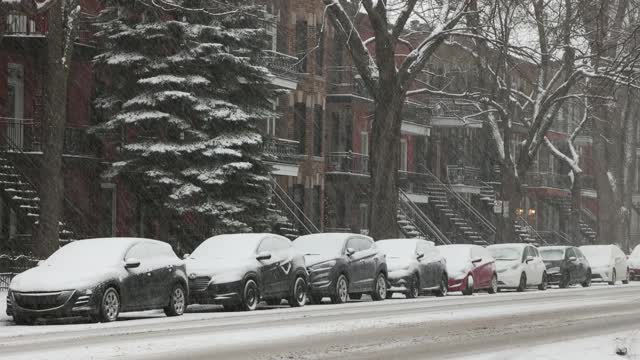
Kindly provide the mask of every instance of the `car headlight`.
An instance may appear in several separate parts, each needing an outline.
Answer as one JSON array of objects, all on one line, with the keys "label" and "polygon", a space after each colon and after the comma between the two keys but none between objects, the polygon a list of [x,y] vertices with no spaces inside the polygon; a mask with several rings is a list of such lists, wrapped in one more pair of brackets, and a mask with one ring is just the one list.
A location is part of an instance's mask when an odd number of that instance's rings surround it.
[{"label": "car headlight", "polygon": [[336,264],[338,262],[335,260],[325,262],[321,263],[310,266],[309,269],[311,271],[324,271],[332,269]]}]

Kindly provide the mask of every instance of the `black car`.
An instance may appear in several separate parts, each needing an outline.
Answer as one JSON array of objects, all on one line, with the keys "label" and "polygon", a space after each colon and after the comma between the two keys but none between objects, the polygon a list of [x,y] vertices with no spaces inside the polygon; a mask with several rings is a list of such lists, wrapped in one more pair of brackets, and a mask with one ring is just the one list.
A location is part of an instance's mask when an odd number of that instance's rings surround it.
[{"label": "black car", "polygon": [[344,303],[350,298],[359,300],[364,293],[369,294],[376,301],[385,299],[388,286],[386,256],[377,247],[371,238],[363,235],[343,233],[323,233],[303,236],[296,239],[293,243],[294,247],[304,254],[309,274],[310,292],[309,298],[315,303],[320,303],[323,297],[330,296],[332,303]]},{"label": "black car", "polygon": [[97,321],[110,322],[116,320],[120,312],[163,309],[168,316],[182,315],[186,308],[188,296],[187,280],[184,261],[180,260],[167,243],[148,239],[128,238],[101,238],[75,241],[59,249],[46,260],[37,267],[26,271],[16,276],[11,282],[7,298],[7,313],[19,324],[29,324],[37,318],[88,317]]},{"label": "black car", "polygon": [[448,289],[448,276],[446,270],[446,260],[439,253],[433,242],[420,239],[391,239],[377,241],[376,244],[380,250],[386,254],[390,286],[387,292],[387,299],[395,293],[402,293],[408,298],[414,298],[426,293],[431,292],[438,296],[446,296]]},{"label": "black car", "polygon": [[584,287],[591,286],[591,268],[587,259],[578,248],[570,246],[545,246],[538,249],[545,263],[547,274],[549,284],[557,284],[562,289],[574,284],[580,284]]},{"label": "black car", "polygon": [[200,244],[191,255],[185,255],[189,277],[190,302],[200,304],[221,304],[228,310],[242,310],[251,311],[256,309],[262,298],[270,305],[277,305],[285,298],[292,307],[304,306],[306,301],[307,275],[303,256],[293,248],[290,240],[281,236],[272,234],[235,234],[214,236]]}]

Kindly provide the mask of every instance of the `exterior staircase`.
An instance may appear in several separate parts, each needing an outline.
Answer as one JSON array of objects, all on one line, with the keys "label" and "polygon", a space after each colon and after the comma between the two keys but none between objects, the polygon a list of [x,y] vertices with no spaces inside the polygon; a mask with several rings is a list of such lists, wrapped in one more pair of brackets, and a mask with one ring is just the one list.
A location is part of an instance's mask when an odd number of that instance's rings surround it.
[{"label": "exterior staircase", "polygon": [[274,232],[286,237],[292,240],[300,236],[315,233],[321,232],[312,221],[305,215],[303,211],[280,185],[272,178],[271,184],[272,192],[272,198],[270,203],[267,208],[275,218],[274,225]]},{"label": "exterior staircase", "polygon": [[451,242],[447,237],[431,220],[428,216],[424,214],[417,204],[410,200],[406,193],[402,190],[399,190],[399,197],[397,221],[401,231],[407,238],[417,238],[426,239],[442,245],[451,244]]},{"label": "exterior staircase", "polygon": [[[597,233],[589,223],[586,219],[596,219],[587,209],[582,209],[582,215],[581,219],[579,223],[580,231],[582,235],[588,243],[594,243],[597,237]],[[559,205],[562,216],[567,218],[571,218],[572,208],[572,201],[571,197],[565,197],[555,202]]]}]

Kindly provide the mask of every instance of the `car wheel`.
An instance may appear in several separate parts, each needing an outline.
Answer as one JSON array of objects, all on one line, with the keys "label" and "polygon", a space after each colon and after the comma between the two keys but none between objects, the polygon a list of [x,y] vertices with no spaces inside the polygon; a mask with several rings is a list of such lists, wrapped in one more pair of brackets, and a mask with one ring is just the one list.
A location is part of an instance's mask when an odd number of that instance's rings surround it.
[{"label": "car wheel", "polygon": [[462,292],[463,295],[472,295],[474,292],[474,279],[472,275],[468,275],[467,279],[466,280],[466,284],[465,288]]},{"label": "car wheel", "polygon": [[445,274],[443,274],[440,283],[438,290],[435,291],[435,295],[438,297],[442,297],[448,294],[448,276]]},{"label": "car wheel", "polygon": [[373,294],[372,292],[371,296],[374,301],[380,301],[385,299],[386,298],[387,290],[387,282],[386,277],[383,273],[379,273],[376,278],[374,285]]},{"label": "car wheel", "polygon": [[348,281],[345,275],[341,274],[338,278],[336,282],[335,294],[331,296],[332,303],[336,304],[347,303],[349,295],[348,290]]},{"label": "car wheel", "polygon": [[541,284],[538,287],[539,290],[544,291],[547,289],[547,276],[546,272],[543,272]]},{"label": "car wheel", "polygon": [[349,298],[352,300],[361,300],[362,298],[362,294],[360,293],[356,293],[352,294],[349,294]]},{"label": "car wheel", "polygon": [[590,269],[587,273],[586,279],[581,283],[581,286],[584,287],[589,287],[591,284],[591,274],[592,276]]},{"label": "car wheel", "polygon": [[270,306],[277,306],[281,304],[281,299],[277,298],[268,298],[264,301]]},{"label": "car wheel", "polygon": [[625,284],[629,284],[630,275],[629,273],[629,269],[627,269],[626,276],[625,280],[622,280],[622,283]]},{"label": "car wheel", "polygon": [[[558,284],[559,288],[566,288],[569,286],[570,280],[570,275],[567,271],[563,272]],[[589,278],[590,280],[590,275]]]},{"label": "car wheel", "polygon": [[307,296],[306,295],[307,289],[307,285],[306,280],[300,276],[296,278],[290,298],[288,300],[290,307],[301,307],[305,305]]},{"label": "car wheel", "polygon": [[615,285],[616,281],[617,281],[616,277],[616,273],[615,268],[612,272],[611,281],[608,282],[608,285]]},{"label": "car wheel", "polygon": [[516,290],[518,291],[516,292],[524,292],[526,288],[527,281],[525,273],[522,273],[520,279],[519,284]]},{"label": "car wheel", "polygon": [[171,293],[169,305],[163,310],[167,316],[179,316],[183,315],[185,311],[187,306],[185,292],[183,286],[178,284],[174,286]]},{"label": "car wheel", "polygon": [[112,287],[110,287],[105,290],[102,297],[100,311],[100,321],[105,322],[111,322],[116,321],[119,314],[120,308],[120,298],[118,292]]},{"label": "car wheel", "polygon": [[498,285],[497,276],[494,274],[492,277],[491,281],[491,285],[488,291],[489,294],[493,294],[497,293],[498,289]]},{"label": "car wheel", "polygon": [[245,282],[241,306],[242,310],[247,311],[255,311],[259,302],[260,298],[259,292],[257,284],[253,279],[250,279]]},{"label": "car wheel", "polygon": [[419,297],[420,287],[419,279],[418,275],[414,274],[411,279],[410,282],[409,288],[405,295],[406,295],[406,298],[411,299]]},{"label": "car wheel", "polygon": [[31,325],[34,323],[34,319],[27,317],[15,315],[14,314],[13,319],[14,323],[17,325]]}]

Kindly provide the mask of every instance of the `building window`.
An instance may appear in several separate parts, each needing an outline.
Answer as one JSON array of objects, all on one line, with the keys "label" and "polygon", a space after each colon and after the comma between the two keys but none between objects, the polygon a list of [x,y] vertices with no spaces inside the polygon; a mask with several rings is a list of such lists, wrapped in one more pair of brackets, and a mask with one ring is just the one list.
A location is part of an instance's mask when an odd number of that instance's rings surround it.
[{"label": "building window", "polygon": [[314,156],[318,156],[318,157],[322,156],[323,129],[323,107],[317,104],[314,108]]},{"label": "building window", "polygon": [[408,147],[406,139],[402,139],[400,145],[400,168],[399,166],[400,171],[406,172],[408,168]]},{"label": "building window", "polygon": [[361,154],[364,156],[369,156],[369,136],[368,132],[364,131],[362,131],[361,134]]},{"label": "building window", "polygon": [[276,123],[277,119],[274,117],[272,117],[267,119],[267,124],[266,135],[273,137],[276,137]]},{"label": "building window", "polygon": [[308,26],[306,21],[297,21],[296,26],[295,35],[296,33],[296,55],[300,62],[301,71],[304,73],[308,72],[307,67],[307,50],[308,37],[307,32]]},{"label": "building window", "polygon": [[323,74],[324,56],[324,35],[321,29],[317,33],[316,39],[317,45],[316,43],[315,56],[316,54],[315,60],[316,68],[315,73],[320,76]]},{"label": "building window", "polygon": [[276,13],[271,5],[269,8],[269,13],[267,16],[267,29],[266,27],[267,36],[271,39],[269,48],[273,51],[277,51],[277,46],[278,38],[277,34],[279,18],[279,9]]},{"label": "building window", "polygon": [[294,129],[294,140],[299,141],[299,152],[302,154],[306,154],[306,105],[303,103],[296,103],[294,106],[294,122],[295,120]]},{"label": "building window", "polygon": [[368,216],[368,204],[364,203],[363,203],[361,204],[360,205],[360,225],[361,233],[368,234],[369,227]]},{"label": "building window", "polygon": [[313,187],[313,207],[312,220],[316,226],[320,229],[321,227],[321,187],[317,185]]},{"label": "building window", "polygon": [[23,145],[24,131],[23,125],[24,119],[24,72],[22,64],[8,64],[8,76],[7,80],[8,96],[7,102],[8,110],[7,115],[9,118],[9,123],[7,127],[7,135],[11,141],[13,146],[21,150]]}]

